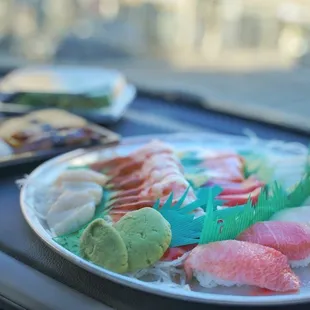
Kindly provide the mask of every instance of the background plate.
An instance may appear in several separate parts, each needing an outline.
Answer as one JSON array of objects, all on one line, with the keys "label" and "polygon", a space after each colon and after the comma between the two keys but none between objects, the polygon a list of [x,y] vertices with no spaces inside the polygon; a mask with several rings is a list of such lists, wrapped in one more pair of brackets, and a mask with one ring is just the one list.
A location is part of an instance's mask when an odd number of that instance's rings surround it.
[{"label": "background plate", "polygon": [[[71,109],[68,111],[81,116],[93,122],[103,124],[111,124],[117,121],[121,118],[128,107],[134,99],[136,95],[136,89],[133,85],[127,84],[123,92],[116,99],[111,106],[106,107],[98,109],[88,110],[79,110]],[[4,101],[0,103],[0,113],[11,116],[17,115],[21,115],[29,113],[37,109],[30,107],[31,106],[16,104],[11,101],[11,97],[5,96],[1,98],[1,93],[0,96],[0,100]]]},{"label": "background plate", "polygon": [[280,141],[262,141],[240,137],[216,134],[192,134],[178,134],[158,136],[147,136],[124,139],[117,147],[89,149],[85,150],[81,149],[55,158],[43,164],[33,171],[27,179],[22,188],[20,199],[21,206],[24,217],[36,234],[50,247],[65,258],[88,271],[115,282],[154,294],[186,300],[207,303],[238,305],[280,305],[292,303],[310,302],[310,269],[301,269],[297,272],[301,278],[303,286],[299,293],[284,295],[258,296],[250,296],[250,287],[222,288],[217,288],[210,290],[201,288],[194,291],[187,291],[144,282],[111,272],[84,260],[63,248],[52,240],[51,234],[44,220],[40,218],[34,208],[34,198],[36,193],[44,188],[54,181],[58,174],[70,165],[83,165],[105,157],[117,154],[127,154],[153,138],[158,138],[174,145],[176,150],[183,151],[188,149],[199,148],[230,149],[247,151],[255,150],[267,156],[271,165],[277,165],[278,169],[274,177],[283,181],[287,187],[294,184],[301,175],[303,165],[307,155],[307,147],[296,143],[284,143]]}]

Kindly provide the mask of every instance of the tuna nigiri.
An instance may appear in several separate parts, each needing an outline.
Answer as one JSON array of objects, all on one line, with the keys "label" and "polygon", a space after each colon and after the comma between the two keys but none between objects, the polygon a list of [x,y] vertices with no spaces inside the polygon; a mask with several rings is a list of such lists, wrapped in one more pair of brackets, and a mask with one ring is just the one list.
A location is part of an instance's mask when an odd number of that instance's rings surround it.
[{"label": "tuna nigiri", "polygon": [[310,262],[310,228],[305,224],[290,222],[267,221],[269,222],[258,222],[242,233],[238,236],[238,240],[246,241],[270,247],[275,249],[287,256],[291,266],[296,267],[307,266]]},{"label": "tuna nigiri", "polygon": [[190,253],[184,264],[184,268],[188,278],[191,279],[193,274],[197,278],[201,285],[205,287],[213,287],[217,285],[223,285],[227,286],[238,285],[252,285],[271,290],[280,292],[297,291],[300,286],[300,282],[297,276],[293,272],[288,264],[287,257],[278,251],[274,249],[257,244],[233,240],[227,240],[198,246]]}]

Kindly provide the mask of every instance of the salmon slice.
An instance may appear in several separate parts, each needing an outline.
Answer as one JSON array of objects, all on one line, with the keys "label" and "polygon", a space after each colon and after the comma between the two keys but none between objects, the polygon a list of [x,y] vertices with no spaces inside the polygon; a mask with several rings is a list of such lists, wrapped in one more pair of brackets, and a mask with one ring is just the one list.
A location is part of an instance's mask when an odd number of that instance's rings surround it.
[{"label": "salmon slice", "polygon": [[263,187],[265,184],[256,178],[252,176],[242,182],[234,182],[215,180],[217,181],[208,181],[203,187],[220,186],[222,190],[221,195],[231,195],[244,194],[248,194],[260,187]]},{"label": "salmon slice", "polygon": [[[159,140],[151,140],[150,142],[126,156],[117,156],[113,158],[109,159],[105,159],[94,163],[90,165],[91,169],[98,171],[105,169],[110,170],[120,165],[129,166],[133,163],[142,162],[146,159],[155,154],[164,153],[174,153],[173,148],[168,144]],[[129,168],[130,171],[133,168]]]},{"label": "salmon slice", "polygon": [[217,199],[222,200],[225,202],[223,205],[228,207],[232,207],[246,204],[250,196],[251,201],[254,206],[257,202],[259,195],[261,191],[261,186],[250,193],[245,194],[229,195],[225,195],[219,194],[221,195],[217,196]]},{"label": "salmon slice", "polygon": [[119,166],[113,169],[110,169],[106,174],[110,176],[113,176],[114,178],[122,176],[122,177],[127,176],[139,170],[143,166],[143,162],[133,161],[126,163]]},{"label": "salmon slice", "polygon": [[[269,221],[267,222],[258,222],[242,233],[238,236],[238,240],[246,241],[259,244],[273,248],[287,256],[291,264],[298,267],[298,261],[304,260],[310,257],[310,227],[305,224],[290,222],[285,222]],[[304,262],[300,262],[300,266],[304,266]]]},{"label": "salmon slice", "polygon": [[138,187],[142,185],[144,181],[145,180],[137,177],[131,177],[127,179],[129,180],[125,180],[114,183],[110,183],[108,184],[108,188],[111,190],[125,190],[132,189],[136,187]]},{"label": "salmon slice", "polygon": [[208,158],[200,165],[203,167],[213,170],[226,171],[227,174],[231,176],[232,180],[237,181],[243,181],[244,179],[244,175],[243,171],[244,167],[244,162],[242,161],[240,156],[236,155],[226,155],[228,156],[223,156],[216,158],[208,159]]},{"label": "salmon slice", "polygon": [[288,264],[287,257],[277,250],[257,244],[234,240],[227,240],[198,246],[190,253],[184,264],[185,271],[189,279],[194,275],[203,287],[212,287],[219,284],[222,285],[231,286],[236,284],[241,285],[252,285],[274,291],[282,292],[297,291],[300,287],[300,282],[297,276],[293,272]]},{"label": "salmon slice", "polygon": [[111,159],[108,159],[95,162],[90,165],[90,167],[91,169],[99,172],[105,169],[111,169],[118,166],[122,164],[124,164],[131,160],[129,156],[124,156],[126,157],[115,157]]}]

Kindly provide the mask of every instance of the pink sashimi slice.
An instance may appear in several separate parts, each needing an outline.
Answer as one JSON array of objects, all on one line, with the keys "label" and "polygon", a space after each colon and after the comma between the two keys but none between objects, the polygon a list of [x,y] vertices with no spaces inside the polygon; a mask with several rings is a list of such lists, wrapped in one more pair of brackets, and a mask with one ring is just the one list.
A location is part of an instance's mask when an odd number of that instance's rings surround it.
[{"label": "pink sashimi slice", "polygon": [[279,251],[288,257],[289,261],[293,261],[293,266],[298,266],[297,261],[304,260],[310,257],[310,228],[306,224],[291,222],[286,222],[268,221],[266,222],[258,222],[242,233],[238,236],[238,240],[246,241],[259,244],[273,248]]},{"label": "pink sashimi slice", "polygon": [[234,240],[227,240],[198,246],[190,253],[184,264],[184,268],[188,278],[192,279],[193,273],[203,287],[212,287],[219,284],[231,286],[232,285],[252,285],[274,291],[282,292],[297,291],[300,287],[300,282],[297,276],[293,272],[288,264],[287,257],[278,251],[274,249],[257,244]]},{"label": "pink sashimi slice", "polygon": [[249,196],[251,200],[253,205],[255,205],[261,192],[261,187],[260,187],[258,188],[257,188],[251,192],[246,194],[240,194],[232,195],[234,194],[226,195],[221,194],[216,198],[225,201],[223,205],[229,207],[234,207],[240,205],[246,204],[248,202]]}]

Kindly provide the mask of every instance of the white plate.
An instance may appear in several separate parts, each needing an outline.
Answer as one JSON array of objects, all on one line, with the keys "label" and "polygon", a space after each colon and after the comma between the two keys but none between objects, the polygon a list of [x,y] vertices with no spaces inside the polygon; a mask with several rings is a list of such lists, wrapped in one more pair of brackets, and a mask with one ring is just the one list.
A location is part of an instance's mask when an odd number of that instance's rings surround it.
[{"label": "white plate", "polygon": [[119,146],[107,149],[79,150],[57,157],[44,163],[32,172],[23,185],[20,198],[21,208],[27,222],[37,235],[50,247],[61,256],[81,267],[95,274],[121,284],[144,291],[164,296],[193,301],[207,303],[243,305],[263,305],[290,304],[310,301],[310,268],[304,268],[297,270],[303,285],[299,293],[283,295],[257,296],[249,296],[250,287],[235,287],[229,288],[219,287],[212,289],[204,289],[197,286],[194,291],[168,287],[145,282],[111,272],[82,259],[68,251],[54,241],[45,221],[41,219],[35,209],[35,192],[44,190],[56,178],[59,173],[71,165],[82,165],[116,154],[127,154],[153,138],[159,138],[164,141],[172,143],[178,151],[196,148],[230,149],[237,150],[256,150],[268,156],[270,164],[278,167],[274,177],[283,181],[284,186],[292,186],[301,175],[307,154],[307,147],[296,143],[287,144],[280,141],[260,141],[256,139],[206,133],[208,134],[178,134],[158,136],[146,136],[124,139]]}]

